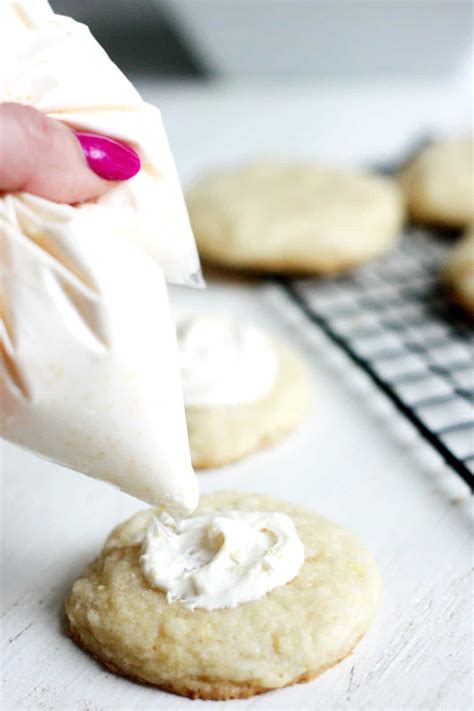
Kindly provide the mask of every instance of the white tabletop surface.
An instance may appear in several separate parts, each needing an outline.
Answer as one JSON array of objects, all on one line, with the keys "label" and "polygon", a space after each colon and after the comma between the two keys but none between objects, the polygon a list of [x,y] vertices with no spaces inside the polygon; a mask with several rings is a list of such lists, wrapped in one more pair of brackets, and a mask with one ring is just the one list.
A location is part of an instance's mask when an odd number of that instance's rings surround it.
[{"label": "white tabletop surface", "polygon": [[[225,488],[267,492],[311,507],[355,531],[375,555],[384,577],[384,592],[380,613],[372,629],[350,658],[315,681],[247,700],[221,703],[190,701],[121,679],[105,671],[66,638],[62,613],[63,599],[74,579],[97,551],[111,526],[144,505],[109,487],[4,444],[2,450],[2,520],[3,562],[2,585],[3,709],[15,709],[217,709],[439,709],[453,711],[471,709],[470,513],[467,488],[435,456],[323,335],[313,332],[274,285],[228,281],[211,282],[206,292],[172,290],[176,308],[225,313],[250,318],[288,337],[307,359],[313,374],[314,408],[306,423],[287,441],[235,465],[199,475],[202,493]],[[314,87],[157,85],[145,85],[146,97],[160,105],[184,183],[206,169],[257,155],[315,156],[349,163],[390,158],[427,130],[449,132],[470,125],[469,98],[456,88],[401,84],[340,87],[324,85]]]}]

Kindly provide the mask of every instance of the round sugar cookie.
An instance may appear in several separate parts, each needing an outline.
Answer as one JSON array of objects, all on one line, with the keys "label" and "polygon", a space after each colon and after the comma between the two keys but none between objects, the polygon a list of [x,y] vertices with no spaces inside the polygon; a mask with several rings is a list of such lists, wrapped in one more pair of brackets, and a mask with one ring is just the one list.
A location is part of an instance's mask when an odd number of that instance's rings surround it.
[{"label": "round sugar cookie", "polygon": [[400,190],[394,181],[380,176],[318,166],[268,162],[244,166],[202,179],[187,193],[187,204],[200,255],[205,261],[230,268],[270,272],[315,274],[337,272],[365,262],[385,252],[395,243],[404,218],[404,209]]},{"label": "round sugar cookie", "polygon": [[301,357],[290,347],[274,338],[252,324],[233,319],[200,316],[177,325],[180,360],[191,360],[188,368],[182,366],[182,378],[190,449],[193,466],[198,469],[217,467],[236,461],[255,451],[277,442],[293,431],[304,418],[310,406],[310,381],[307,369]]},{"label": "round sugar cookie", "polygon": [[432,144],[423,149],[408,165],[401,173],[401,182],[410,216],[417,222],[455,228],[466,226],[474,217],[474,140],[470,138],[462,138]]},{"label": "round sugar cookie", "polygon": [[464,309],[472,315],[474,315],[474,227],[470,226],[454,248],[449,257],[444,273],[444,278],[454,300]]},{"label": "round sugar cookie", "polygon": [[223,609],[189,609],[179,602],[168,602],[164,593],[149,586],[142,574],[139,561],[141,541],[154,510],[139,513],[113,530],[99,556],[74,585],[65,605],[72,638],[110,670],[190,698],[215,699],[243,698],[296,683],[309,681],[347,657],[368,629],[375,614],[381,586],[379,573],[371,557],[357,539],[339,526],[304,508],[261,495],[222,492],[202,498],[198,513],[229,510],[252,511],[278,511],[292,518],[305,549],[305,560],[297,576],[285,585],[275,588],[258,600]]}]

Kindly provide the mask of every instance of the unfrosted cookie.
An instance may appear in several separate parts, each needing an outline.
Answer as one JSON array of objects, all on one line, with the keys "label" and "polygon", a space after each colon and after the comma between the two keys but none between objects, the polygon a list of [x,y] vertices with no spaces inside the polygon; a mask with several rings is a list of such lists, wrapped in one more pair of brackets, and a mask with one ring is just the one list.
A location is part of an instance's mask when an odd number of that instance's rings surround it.
[{"label": "unfrosted cookie", "polygon": [[445,280],[455,301],[468,312],[474,315],[474,227],[471,226],[457,244],[451,253],[444,273]]},{"label": "unfrosted cookie", "polygon": [[238,460],[254,451],[279,441],[297,427],[308,411],[310,399],[310,383],[307,369],[300,356],[288,346],[272,337],[256,326],[236,319],[199,316],[178,323],[178,340],[189,441],[193,466],[197,468],[215,467]]},{"label": "unfrosted cookie", "polygon": [[306,509],[265,496],[223,492],[202,498],[198,513],[213,511],[279,511],[291,517],[305,549],[305,560],[296,577],[257,600],[229,608],[210,610],[188,608],[180,602],[168,602],[164,593],[149,586],[142,573],[139,560],[142,541],[153,510],[139,513],[115,529],[109,537],[100,555],[75,584],[66,602],[66,610],[72,638],[112,671],[191,698],[216,699],[244,698],[273,689],[311,680],[346,657],[369,628],[375,613],[380,591],[380,577],[374,562],[363,546],[347,531]]},{"label": "unfrosted cookie", "polygon": [[404,211],[400,190],[393,180],[373,175],[317,166],[269,162],[240,167],[202,179],[187,194],[187,205],[201,258],[212,263],[232,268],[271,272],[316,274],[336,272],[357,265],[380,255],[394,244],[403,221]]},{"label": "unfrosted cookie", "polygon": [[431,144],[420,152],[401,173],[401,184],[404,191],[409,212],[414,221],[448,227],[463,227],[473,219],[474,211],[474,162],[473,158],[474,142],[473,138],[464,138]]}]

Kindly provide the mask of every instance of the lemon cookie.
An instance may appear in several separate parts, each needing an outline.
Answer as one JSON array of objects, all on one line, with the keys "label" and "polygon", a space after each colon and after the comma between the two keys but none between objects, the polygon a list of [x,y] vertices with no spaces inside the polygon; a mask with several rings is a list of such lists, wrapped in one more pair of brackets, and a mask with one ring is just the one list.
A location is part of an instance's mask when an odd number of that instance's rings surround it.
[{"label": "lemon cookie", "polygon": [[430,145],[421,151],[401,173],[401,184],[405,194],[409,212],[412,218],[418,222],[449,227],[463,227],[472,220],[474,213],[474,163],[473,159],[474,141],[471,137],[453,140],[448,140]]},{"label": "lemon cookie", "polygon": [[468,312],[474,315],[474,227],[471,226],[457,244],[451,253],[444,274],[445,280],[455,301]]},{"label": "lemon cookie", "polygon": [[300,423],[308,409],[310,397],[310,383],[306,368],[300,357],[286,345],[272,338],[256,326],[235,319],[199,316],[178,322],[178,343],[189,439],[193,465],[197,468],[214,467],[237,460],[254,451],[278,441],[290,432]]},{"label": "lemon cookie", "polygon": [[310,165],[284,164],[270,162],[241,167],[203,179],[188,192],[187,205],[201,258],[212,263],[232,268],[271,272],[315,274],[337,272],[357,265],[380,255],[394,244],[403,221],[404,211],[400,190],[393,180],[373,175]]},{"label": "lemon cookie", "polygon": [[[65,605],[72,638],[112,671],[191,698],[216,699],[242,698],[314,678],[346,657],[369,628],[375,613],[380,591],[380,576],[372,559],[363,546],[347,531],[309,510],[262,495],[223,492],[203,498],[195,515],[176,525],[150,510],[139,513],[117,527],[110,535],[100,555],[74,585]],[[262,586],[262,577],[272,581],[265,594],[246,602],[233,599],[234,606],[205,607],[194,604],[196,595],[220,597],[228,603],[225,593],[230,585],[247,592],[256,579]],[[191,542],[188,530],[201,531],[190,551],[196,567],[180,576],[184,566],[171,551],[183,553]],[[232,568],[224,581],[214,573],[216,569]],[[154,558],[157,563],[154,579],[148,570]],[[289,559],[297,557],[296,565],[286,572]],[[278,576],[287,583],[273,585]],[[193,583],[185,590],[189,576]]]}]

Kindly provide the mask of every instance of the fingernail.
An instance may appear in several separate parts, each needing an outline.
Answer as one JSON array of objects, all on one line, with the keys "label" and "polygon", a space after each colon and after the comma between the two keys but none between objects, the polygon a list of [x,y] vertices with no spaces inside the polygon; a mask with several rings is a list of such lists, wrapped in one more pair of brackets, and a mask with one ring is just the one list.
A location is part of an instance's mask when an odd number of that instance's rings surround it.
[{"label": "fingernail", "polygon": [[89,166],[94,172],[105,180],[116,181],[122,181],[127,180],[134,176],[140,170],[141,164],[140,158],[134,150],[123,144],[115,140],[97,134],[81,132],[74,132],[81,146]]}]

